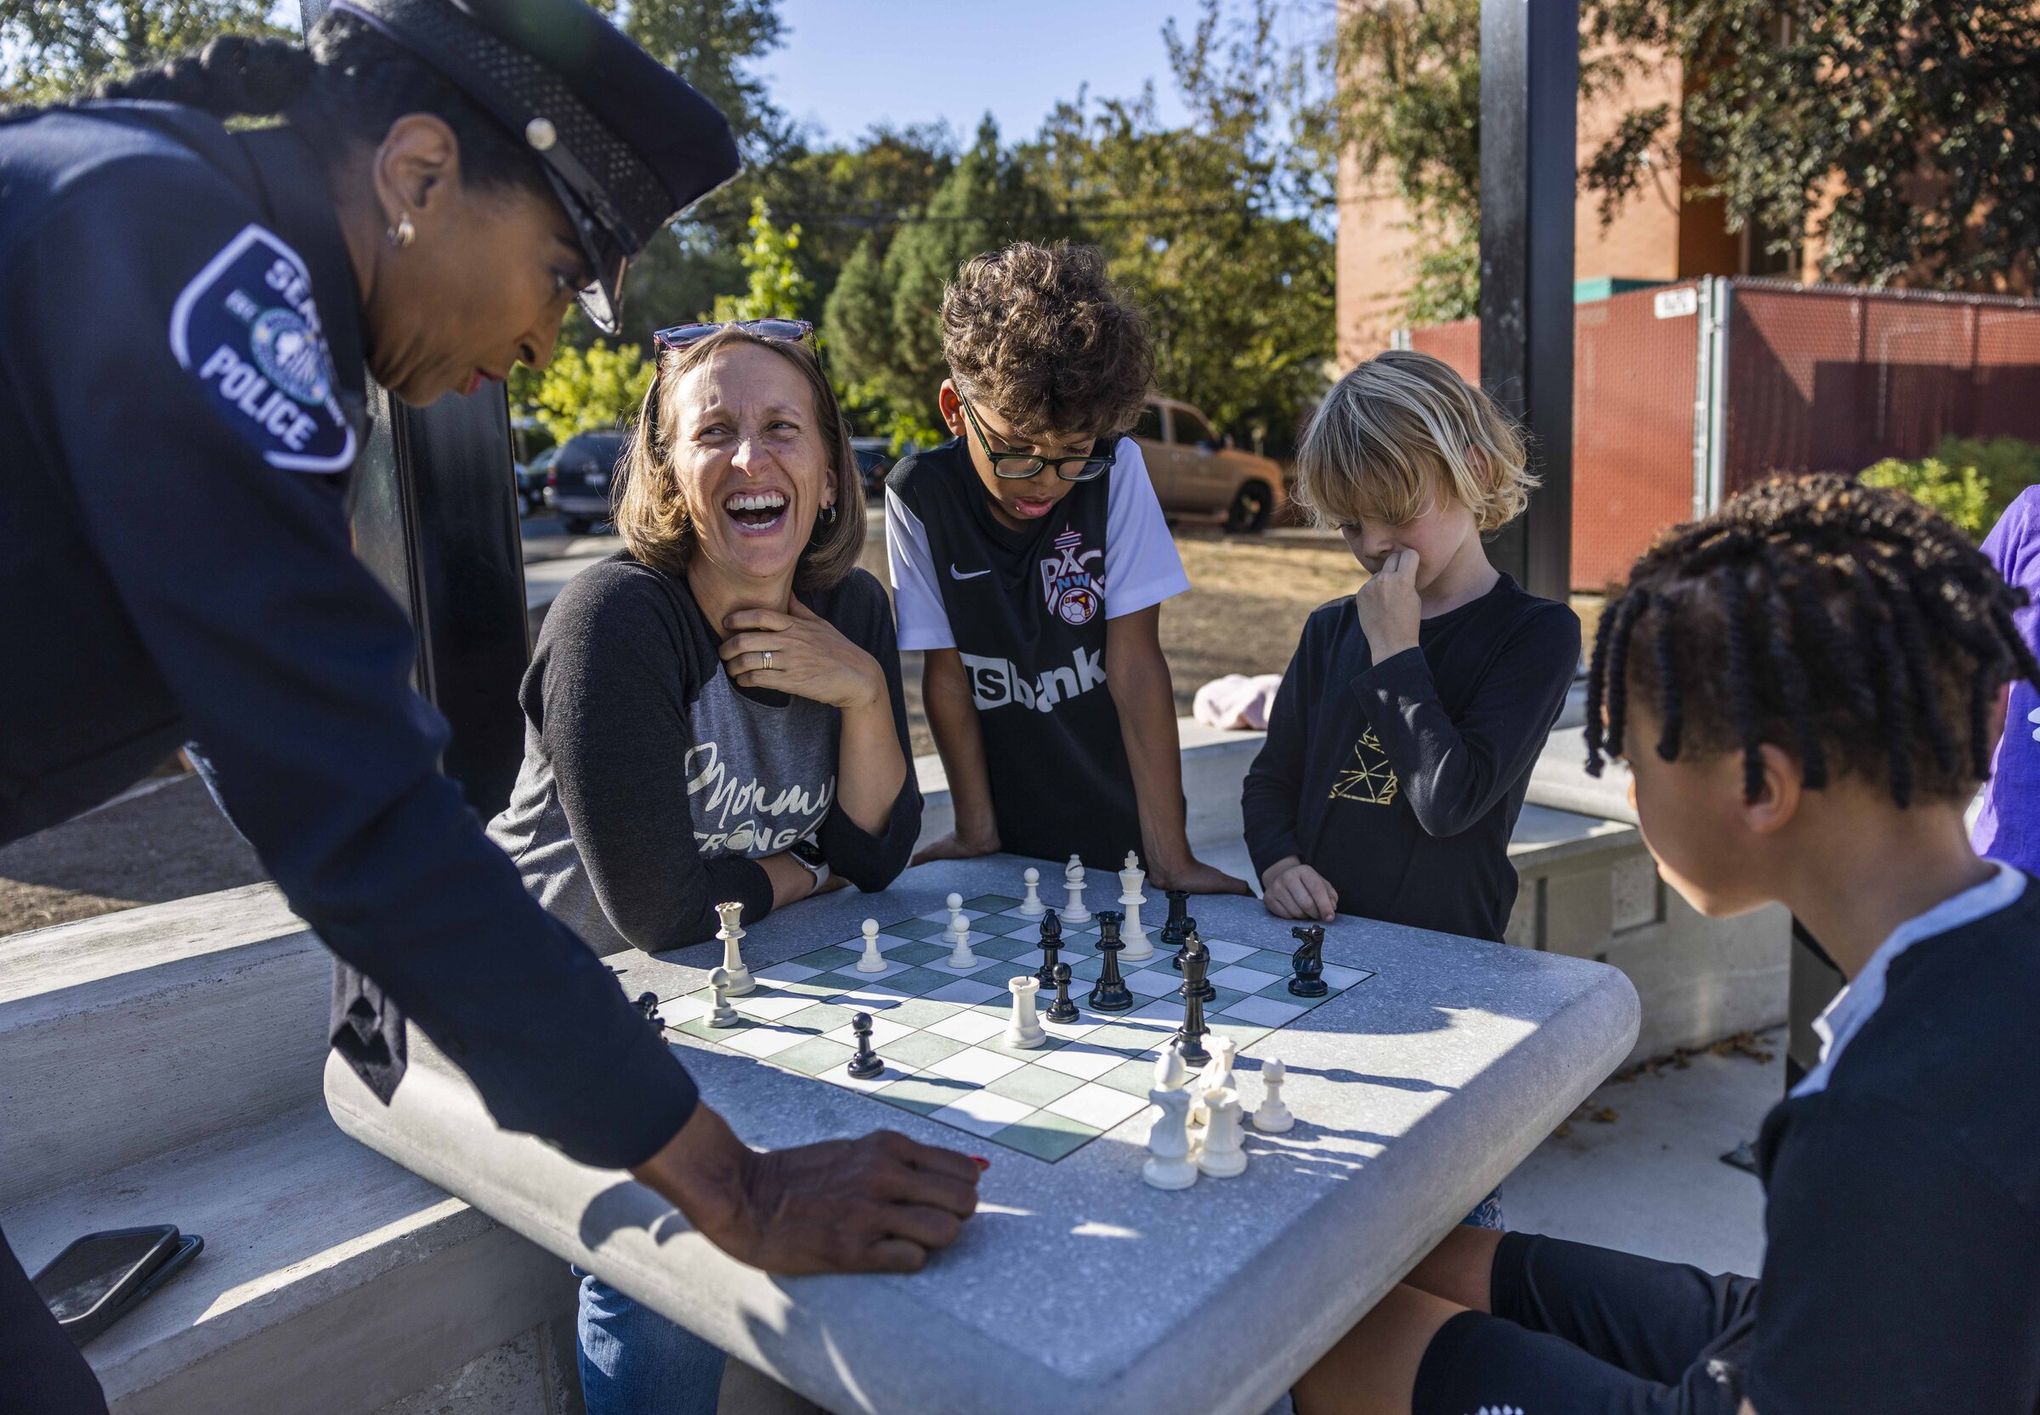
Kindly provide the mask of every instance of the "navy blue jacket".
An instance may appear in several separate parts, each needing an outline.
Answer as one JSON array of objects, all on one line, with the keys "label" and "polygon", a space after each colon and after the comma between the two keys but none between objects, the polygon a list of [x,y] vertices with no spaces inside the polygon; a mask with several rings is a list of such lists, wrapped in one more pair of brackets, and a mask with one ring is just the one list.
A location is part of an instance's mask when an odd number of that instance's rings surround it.
[{"label": "navy blue jacket", "polygon": [[[409,687],[416,647],[406,617],[349,550],[344,479],[361,440],[364,394],[357,290],[322,177],[310,150],[286,129],[232,136],[209,117],[162,104],[108,104],[0,121],[0,590],[9,647],[0,696],[0,842],[46,827],[114,794],[190,738],[206,744],[231,813],[294,909],[470,1074],[501,1124],[547,1137],[579,1161],[615,1167],[644,1161],[680,1128],[697,1102],[693,1082],[590,951],[535,904],[438,765],[448,728]],[[354,1016],[335,1029],[342,1051],[372,1071],[376,1044],[374,1019]]]}]

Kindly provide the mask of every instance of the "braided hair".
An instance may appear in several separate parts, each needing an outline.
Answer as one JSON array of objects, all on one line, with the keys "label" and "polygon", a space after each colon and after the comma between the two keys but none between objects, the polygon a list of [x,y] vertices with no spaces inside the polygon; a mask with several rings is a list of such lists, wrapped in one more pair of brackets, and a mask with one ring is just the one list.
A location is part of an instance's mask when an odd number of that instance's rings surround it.
[{"label": "braided hair", "polygon": [[1754,800],[1762,786],[1762,743],[1791,751],[1809,788],[1823,788],[1837,771],[1884,786],[1901,808],[1922,797],[1964,799],[1989,772],[1991,706],[2001,685],[2015,678],[2040,684],[2040,667],[2013,624],[2027,593],[2006,583],[1961,532],[1905,494],[1824,474],[1775,479],[1736,495],[1713,516],[1669,530],[1635,563],[1626,590],[1603,612],[1591,661],[1588,687],[1587,770],[1599,776],[1604,758],[1624,754],[1629,691],[1645,693],[1663,730],[1653,748],[1667,762],[1684,752],[1741,751],[1746,799]]},{"label": "braided hair", "polygon": [[551,192],[538,163],[505,127],[408,49],[379,33],[357,15],[330,11],[316,24],[304,46],[278,40],[225,34],[210,41],[202,50],[97,86],[93,98],[161,101],[189,106],[221,118],[285,116],[332,171],[362,146],[378,145],[392,124],[407,113],[431,113],[447,123],[458,141],[463,182],[480,187],[522,187],[545,195]]}]

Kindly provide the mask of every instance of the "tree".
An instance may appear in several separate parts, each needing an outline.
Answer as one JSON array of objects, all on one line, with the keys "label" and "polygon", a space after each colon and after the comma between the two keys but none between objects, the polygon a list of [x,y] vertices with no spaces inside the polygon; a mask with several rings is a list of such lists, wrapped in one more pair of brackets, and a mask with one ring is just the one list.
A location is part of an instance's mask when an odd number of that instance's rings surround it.
[{"label": "tree", "polygon": [[935,395],[946,370],[941,351],[940,305],[943,288],[965,258],[1021,238],[1051,240],[1074,232],[1071,224],[1040,189],[1021,162],[1001,145],[997,127],[988,116],[979,127],[977,138],[921,212],[906,221],[880,258],[874,241],[863,242],[845,268],[825,310],[823,332],[835,371],[857,402],[877,409],[880,425],[898,440],[935,441],[942,435],[935,421]]},{"label": "tree", "polygon": [[48,103],[84,93],[101,80],[117,78],[185,52],[197,50],[221,32],[294,38],[294,32],[269,23],[270,5],[264,0],[0,0],[0,103]]},{"label": "tree", "polygon": [[[1669,55],[1687,76],[1682,101],[1630,109],[1582,169],[1582,186],[1600,195],[1600,218],[1609,222],[1663,159],[1676,159],[1704,180],[1686,185],[1684,199],[1722,198],[1731,229],[1754,229],[1775,253],[1811,234],[1822,243],[1821,272],[1832,278],[1879,285],[1899,280],[1941,288],[2031,288],[2040,234],[2040,31],[2025,8],[1989,0],[1846,0],[1824,5],[1781,5],[1774,0],[1583,0],[1580,83],[1589,99]],[[1363,174],[1385,173],[1429,239],[1413,300],[1427,314],[1472,313],[1477,300],[1479,0],[1370,0],[1347,10],[1337,33],[1340,139]]]},{"label": "tree", "polygon": [[1307,91],[1307,77],[1278,43],[1276,0],[1256,0],[1235,10],[1207,0],[1198,21],[1186,34],[1171,24],[1166,31],[1174,80],[1192,117],[1184,128],[1162,126],[1151,90],[1134,100],[1078,101],[1058,107],[1045,129],[1036,155],[1044,181],[1108,254],[1112,272],[1145,311],[1154,335],[1160,391],[1192,401],[1235,434],[1286,443],[1300,415],[1319,395],[1333,350],[1333,261],[1326,217],[1332,197],[1327,145],[1311,141],[1308,128],[1321,104]]},{"label": "tree", "polygon": [[762,197],[755,200],[750,221],[751,240],[740,252],[740,261],[747,275],[746,293],[741,296],[722,296],[714,303],[713,318],[728,321],[802,317],[811,297],[811,287],[793,257],[801,244],[802,229],[797,223],[782,231],[773,224],[769,208]]},{"label": "tree", "polygon": [[560,347],[543,373],[521,365],[513,369],[509,391],[512,401],[529,409],[560,444],[579,431],[622,427],[637,413],[655,371],[638,344],[614,346],[598,341],[584,348]]},{"label": "tree", "polygon": [[1714,179],[1694,195],[1722,197],[1732,224],[1767,232],[1771,250],[1787,250],[1807,231],[1821,242],[1820,269],[1830,277],[1875,285],[1898,282],[1950,289],[2032,288],[2040,234],[2040,31],[2029,6],[1989,0],[1852,0],[1782,7],[1773,0],[1720,0],[1674,5],[1662,0],[1599,0],[1597,35],[1620,43],[1632,56],[1644,45],[1676,54],[1690,80],[1682,106],[1659,105],[1632,113],[1587,170],[1608,211],[1635,191],[1649,155],[1670,150]]}]

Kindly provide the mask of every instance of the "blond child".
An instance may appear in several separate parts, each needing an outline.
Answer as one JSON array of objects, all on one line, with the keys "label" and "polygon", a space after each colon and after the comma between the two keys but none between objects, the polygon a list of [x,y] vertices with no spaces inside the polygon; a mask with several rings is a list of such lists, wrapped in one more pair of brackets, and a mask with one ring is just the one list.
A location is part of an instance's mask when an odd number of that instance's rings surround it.
[{"label": "blond child", "polygon": [[1506,848],[1525,797],[1530,772],[1579,665],[1580,628],[1568,606],[1532,595],[1490,563],[1482,539],[1521,513],[1534,486],[1520,435],[1488,397],[1436,358],[1394,350],[1361,365],[1342,378],[1311,417],[1298,450],[1298,494],[1320,524],[1335,526],[1369,577],[1356,593],[1322,606],[1309,617],[1272,709],[1266,740],[1242,792],[1246,840],[1270,912],[1285,918],[1329,921],[1339,912],[1499,942],[1518,888]]}]

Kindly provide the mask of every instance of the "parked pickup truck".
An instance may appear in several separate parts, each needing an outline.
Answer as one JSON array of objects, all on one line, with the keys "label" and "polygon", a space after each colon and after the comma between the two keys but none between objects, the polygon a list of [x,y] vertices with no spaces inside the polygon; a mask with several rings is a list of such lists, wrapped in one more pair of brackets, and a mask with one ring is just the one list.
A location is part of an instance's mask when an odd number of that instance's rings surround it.
[{"label": "parked pickup truck", "polygon": [[1197,408],[1178,400],[1151,398],[1132,434],[1139,444],[1164,513],[1170,517],[1222,517],[1228,531],[1261,532],[1285,502],[1284,478],[1276,461],[1234,447],[1230,437],[1221,437]]}]

